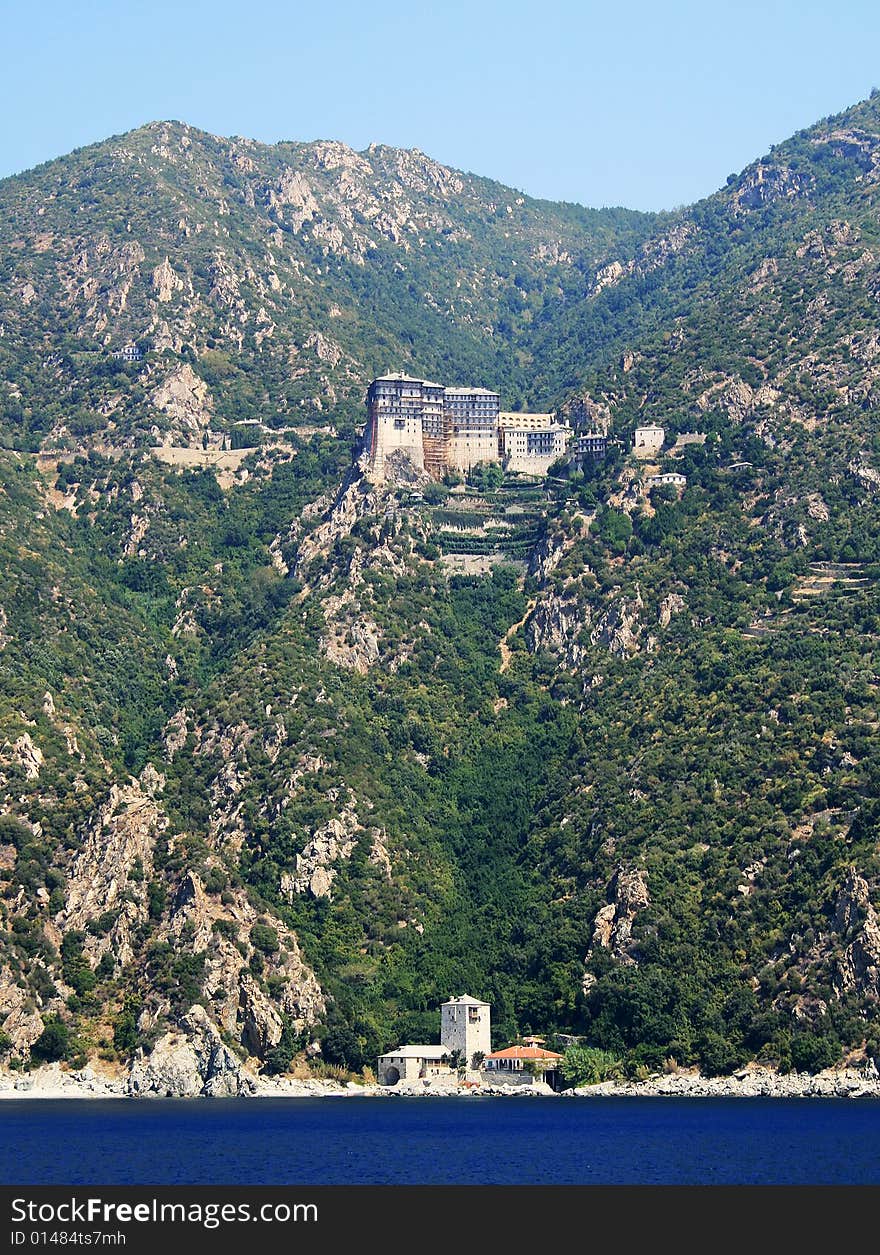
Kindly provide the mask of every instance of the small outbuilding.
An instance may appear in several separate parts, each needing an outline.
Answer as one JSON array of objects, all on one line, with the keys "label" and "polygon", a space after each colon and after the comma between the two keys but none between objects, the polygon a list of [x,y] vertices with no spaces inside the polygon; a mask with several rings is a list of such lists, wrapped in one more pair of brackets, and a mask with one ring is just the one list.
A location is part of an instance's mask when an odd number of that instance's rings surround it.
[{"label": "small outbuilding", "polygon": [[687,481],[686,476],[677,472],[664,472],[652,475],[646,477],[645,484],[649,491],[655,487],[663,485],[673,486],[681,488],[686,487]]},{"label": "small outbuilding", "polygon": [[398,1047],[378,1058],[378,1081],[384,1085],[393,1085],[401,1081],[413,1081],[449,1074],[448,1049],[441,1045],[416,1044]]},{"label": "small outbuilding", "polygon": [[495,1074],[499,1082],[527,1084],[535,1080],[547,1083],[555,1090],[559,1089],[561,1080],[559,1069],[563,1056],[547,1049],[543,1045],[529,1044],[513,1046],[487,1055],[483,1062],[483,1067],[486,1072]]}]

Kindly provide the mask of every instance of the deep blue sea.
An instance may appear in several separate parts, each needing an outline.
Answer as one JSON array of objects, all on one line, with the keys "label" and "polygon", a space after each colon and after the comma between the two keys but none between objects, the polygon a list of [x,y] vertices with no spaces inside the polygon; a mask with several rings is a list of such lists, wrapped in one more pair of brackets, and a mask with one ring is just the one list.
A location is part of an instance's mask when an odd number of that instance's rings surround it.
[{"label": "deep blue sea", "polygon": [[230,1100],[7,1100],[0,1102],[0,1184],[198,1185],[443,1184],[880,1184],[880,1099],[556,1099],[471,1097],[398,1099],[345,1098]]}]

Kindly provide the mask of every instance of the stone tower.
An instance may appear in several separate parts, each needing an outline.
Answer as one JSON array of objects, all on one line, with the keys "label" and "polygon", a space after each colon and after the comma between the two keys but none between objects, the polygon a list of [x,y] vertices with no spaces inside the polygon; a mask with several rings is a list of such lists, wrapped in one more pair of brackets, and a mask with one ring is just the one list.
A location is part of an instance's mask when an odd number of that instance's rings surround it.
[{"label": "stone tower", "polygon": [[435,426],[442,422],[444,386],[398,374],[376,378],[371,384],[367,396],[368,420],[364,443],[369,453],[372,478],[379,483],[384,482],[386,457],[399,450],[421,471],[425,466],[424,432],[433,432]]},{"label": "stone tower", "polygon": [[491,1054],[490,1005],[466,995],[450,999],[441,1005],[441,1045],[450,1052],[457,1050],[462,1052],[468,1067],[471,1066],[474,1053],[479,1051],[486,1055]]}]

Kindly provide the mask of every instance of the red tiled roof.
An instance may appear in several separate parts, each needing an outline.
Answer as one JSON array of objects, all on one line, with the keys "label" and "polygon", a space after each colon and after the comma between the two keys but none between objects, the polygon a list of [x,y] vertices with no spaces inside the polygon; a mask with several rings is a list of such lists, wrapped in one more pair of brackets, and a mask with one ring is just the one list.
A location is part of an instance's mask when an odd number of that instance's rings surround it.
[{"label": "red tiled roof", "polygon": [[560,1060],[564,1056],[539,1047],[517,1045],[495,1052],[485,1056],[486,1060],[516,1059],[541,1061],[548,1060]]}]

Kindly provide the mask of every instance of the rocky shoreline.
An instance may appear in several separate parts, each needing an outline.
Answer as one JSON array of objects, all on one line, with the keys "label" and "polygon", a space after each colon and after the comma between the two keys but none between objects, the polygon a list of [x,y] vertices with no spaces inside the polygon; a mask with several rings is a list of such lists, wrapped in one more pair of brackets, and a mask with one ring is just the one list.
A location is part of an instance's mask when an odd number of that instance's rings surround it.
[{"label": "rocky shoreline", "polygon": [[816,1074],[802,1073],[780,1074],[766,1069],[746,1069],[732,1076],[707,1077],[686,1073],[657,1076],[642,1082],[606,1082],[569,1091],[561,1096],[596,1097],[608,1096],[663,1097],[731,1097],[812,1098],[817,1097],[880,1098],[880,1077],[874,1069],[848,1069]]},{"label": "rocky shoreline", "polygon": [[880,1077],[873,1067],[851,1068],[817,1074],[780,1074],[760,1068],[748,1068],[732,1076],[710,1078],[687,1072],[652,1076],[644,1081],[611,1081],[555,1093],[546,1085],[456,1083],[443,1080],[428,1084],[387,1086],[313,1078],[265,1077],[248,1074],[236,1092],[183,1085],[138,1089],[135,1069],[124,1075],[101,1073],[89,1066],[75,1071],[64,1070],[56,1063],[26,1073],[0,1071],[0,1099],[75,1099],[185,1097],[313,1098],[318,1097],[527,1097],[588,1098],[616,1097],[847,1098],[880,1098]]}]

